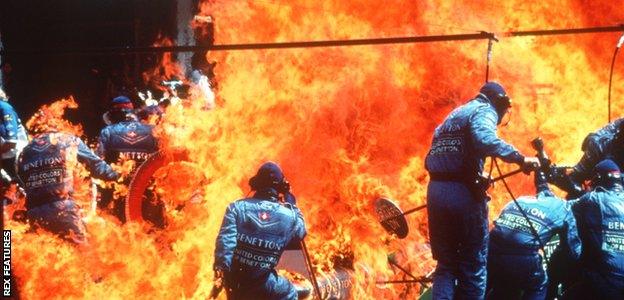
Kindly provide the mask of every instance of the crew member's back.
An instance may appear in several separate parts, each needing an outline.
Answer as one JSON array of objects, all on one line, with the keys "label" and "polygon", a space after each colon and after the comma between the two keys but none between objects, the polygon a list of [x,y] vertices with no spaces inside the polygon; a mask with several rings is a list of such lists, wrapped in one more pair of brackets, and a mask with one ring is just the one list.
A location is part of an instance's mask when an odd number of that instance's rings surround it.
[{"label": "crew member's back", "polygon": [[596,165],[592,182],[593,190],[572,203],[572,208],[577,221],[579,232],[583,248],[580,261],[584,276],[585,294],[600,299],[624,299],[624,192],[619,167],[611,160],[606,159]]},{"label": "crew member's back", "polygon": [[[133,112],[133,106],[131,102],[127,97],[120,96],[113,99],[111,108],[104,116],[105,121],[111,123],[101,130],[96,153],[108,163],[118,163],[130,160],[135,162],[134,171],[153,153],[157,151],[158,147],[157,141],[153,135],[153,126],[139,122]],[[101,198],[98,204],[98,208],[110,210],[113,215],[123,222],[125,222],[125,199],[113,199],[114,194],[112,189],[101,189]],[[162,201],[158,201],[154,195],[150,193],[144,202],[143,207],[144,218],[150,220],[159,227],[164,227],[164,206]],[[129,184],[133,173],[129,174],[124,183]]]}]

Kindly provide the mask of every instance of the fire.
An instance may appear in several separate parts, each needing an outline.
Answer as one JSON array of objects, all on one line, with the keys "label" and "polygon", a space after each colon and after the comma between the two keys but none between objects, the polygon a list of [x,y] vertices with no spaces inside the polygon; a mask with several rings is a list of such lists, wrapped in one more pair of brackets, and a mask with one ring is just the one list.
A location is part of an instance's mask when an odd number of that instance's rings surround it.
[{"label": "fire", "polygon": [[74,109],[78,108],[78,104],[72,96],[68,96],[70,97],[61,99],[49,105],[43,105],[26,123],[26,127],[30,133],[36,133],[54,131],[64,132],[78,136],[82,136],[84,132],[81,124],[74,124],[68,121],[63,118],[66,109]]},{"label": "fire", "polygon": [[[159,178],[161,190],[178,204],[198,194],[188,185],[200,176],[202,201],[171,213],[167,230],[149,234],[141,224],[118,225],[105,219],[88,223],[93,259],[84,261],[85,254],[45,233],[26,233],[25,226],[10,222],[8,228],[14,228],[14,269],[23,298],[41,298],[52,295],[91,298],[141,297],[148,298],[206,298],[211,288],[214,243],[226,205],[250,192],[246,183],[263,161],[274,160],[283,167],[305,216],[308,228],[307,244],[318,270],[327,270],[349,261],[371,272],[355,272],[352,299],[378,299],[414,298],[404,286],[380,286],[373,283],[378,278],[400,278],[388,264],[388,254],[395,252],[398,262],[420,276],[431,270],[433,263],[427,252],[427,231],[425,211],[408,216],[411,232],[405,241],[389,237],[378,224],[371,204],[380,195],[397,200],[405,210],[425,203],[427,178],[423,162],[435,127],[449,111],[472,97],[484,80],[486,40],[424,44],[219,52],[206,53],[209,59],[219,62],[216,70],[219,100],[216,109],[207,111],[199,100],[170,108],[156,131],[163,151],[170,153],[181,148],[189,152],[190,164]],[[294,3],[267,1],[203,1],[200,6],[200,15],[216,17],[215,40],[217,44],[292,41],[462,33],[484,30],[496,33],[519,30],[609,25],[624,18],[623,8],[614,1],[552,5],[512,1],[498,4],[484,1],[457,3],[403,1],[391,4],[369,1],[301,1]],[[498,132],[528,155],[533,154],[529,141],[541,135],[554,162],[573,163],[580,158],[580,145],[585,135],[605,124],[608,68],[617,34],[514,38],[501,36],[501,41],[495,44],[490,74],[507,88],[514,101],[512,123]],[[620,116],[624,107],[620,100],[624,94],[622,67],[614,75],[614,116]],[[530,178],[521,175],[508,179],[516,195],[533,193]],[[509,197],[499,185],[492,190],[491,217],[496,216]]]},{"label": "fire", "polygon": [[[176,64],[172,53],[164,53],[160,59],[156,67],[150,70],[143,72],[142,76],[145,83],[152,83],[150,86],[159,87],[166,91],[160,84],[161,81],[166,80],[170,80],[174,76],[182,77],[182,67]],[[169,37],[159,36],[153,46],[173,46],[173,42]]]},{"label": "fire", "polygon": [[[74,135],[79,137],[83,136],[84,132],[81,124],[75,124],[63,118],[67,109],[74,109],[78,108],[78,104],[72,95],[68,97],[58,100],[49,105],[43,105],[26,123],[26,127],[30,133],[35,134],[50,132],[62,132]],[[71,147],[67,153],[68,163],[71,167],[70,170],[72,174],[75,187],[74,194],[79,203],[86,206],[89,205],[91,189],[88,178],[88,171],[74,159],[72,153],[77,152],[77,144],[75,147]],[[51,141],[55,143],[54,136]]]}]

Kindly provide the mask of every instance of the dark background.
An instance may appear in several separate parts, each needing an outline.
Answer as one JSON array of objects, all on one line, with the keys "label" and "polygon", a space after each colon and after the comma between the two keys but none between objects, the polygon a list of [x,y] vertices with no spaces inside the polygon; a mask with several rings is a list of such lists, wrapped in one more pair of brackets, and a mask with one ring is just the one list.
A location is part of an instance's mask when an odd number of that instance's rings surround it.
[{"label": "dark background", "polygon": [[162,55],[156,54],[110,54],[106,55],[80,54],[10,54],[11,49],[35,49],[40,50],[66,48],[128,47],[153,45],[159,34],[176,39],[176,1],[168,0],[61,0],[47,1],[0,0],[0,38],[4,47],[9,53],[1,57],[4,89],[24,123],[42,105],[72,94],[80,106],[78,110],[71,110],[66,114],[69,120],[82,123],[89,138],[95,138],[103,125],[101,116],[106,110],[111,98],[120,94],[125,94],[138,99],[135,94],[137,88],[142,88],[141,72],[154,68]]}]

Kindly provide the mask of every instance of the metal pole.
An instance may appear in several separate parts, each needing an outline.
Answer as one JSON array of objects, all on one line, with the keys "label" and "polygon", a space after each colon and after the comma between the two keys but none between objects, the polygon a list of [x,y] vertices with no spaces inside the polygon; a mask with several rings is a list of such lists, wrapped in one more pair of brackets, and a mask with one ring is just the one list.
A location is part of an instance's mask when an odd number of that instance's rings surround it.
[{"label": "metal pole", "polygon": [[485,82],[486,84],[489,80],[489,69],[491,58],[492,50],[492,46],[493,42],[492,39],[489,39],[488,42],[487,54],[486,65],[486,75]]},{"label": "metal pole", "polygon": [[[287,49],[298,48],[330,47],[372,45],[395,44],[422,43],[452,41],[475,40],[492,39],[492,33],[480,32],[480,33],[446,35],[418,36],[383,38],[374,38],[343,40],[308,41],[273,43],[226,44],[219,45],[189,46],[176,46],[122,47],[81,49],[77,48],[60,48],[54,49],[32,48],[1,50],[0,54],[41,55],[77,54],[90,55],[106,55],[126,53],[151,53],[174,52],[218,51],[239,50]],[[624,23],[617,26],[596,27],[569,29],[558,29],[525,31],[505,32],[500,34],[501,36],[512,37],[559,35],[614,32],[624,31]]]},{"label": "metal pole", "polygon": [[451,41],[487,39],[487,36],[480,33],[468,34],[446,35],[405,37],[363,39],[343,40],[309,41],[274,43],[227,44],[221,45],[195,46],[159,46],[137,47],[119,47],[84,49],[74,48],[40,49],[42,48],[4,50],[2,53],[33,55],[60,54],[70,54],[74,55],[78,54],[93,55],[98,54],[143,53],[182,52],[211,51],[245,50],[282,49],[303,48],[326,47],[369,45],[396,44]]},{"label": "metal pole", "polygon": [[425,205],[422,205],[417,207],[404,212],[402,215],[408,215],[415,212],[425,208],[427,207],[426,203]]},{"label": "metal pole", "polygon": [[492,56],[492,46],[494,41],[498,42],[498,40],[494,34],[482,31],[481,33],[488,36],[488,44],[486,62],[486,76],[485,83],[489,82],[489,69]]},{"label": "metal pole", "polygon": [[398,268],[400,270],[405,274],[412,278],[414,279],[412,280],[419,280],[419,278],[418,278],[412,274],[407,270],[398,264],[398,263],[391,259],[388,259],[389,263],[394,266]]},{"label": "metal pole", "polygon": [[306,244],[304,240],[301,240],[300,244],[303,251],[306,264],[306,266],[308,269],[311,279],[313,287],[316,296],[319,300],[323,299],[321,297],[320,289],[318,285],[318,281],[317,281],[312,262],[308,252]]},{"label": "metal pole", "polygon": [[620,24],[616,26],[596,27],[565,29],[536,30],[528,31],[521,31],[509,32],[502,35],[505,36],[519,37],[528,36],[536,36],[557,35],[580,34],[592,33],[609,32],[613,32],[624,31],[624,24]]}]

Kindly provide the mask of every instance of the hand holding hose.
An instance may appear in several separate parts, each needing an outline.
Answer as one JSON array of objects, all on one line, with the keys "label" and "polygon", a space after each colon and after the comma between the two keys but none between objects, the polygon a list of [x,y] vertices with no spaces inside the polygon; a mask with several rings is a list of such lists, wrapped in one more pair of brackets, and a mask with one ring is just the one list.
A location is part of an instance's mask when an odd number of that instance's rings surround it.
[{"label": "hand holding hose", "polygon": [[216,299],[222,290],[224,286],[224,274],[223,270],[219,269],[215,270],[213,287],[210,294],[209,299]]},{"label": "hand holding hose", "polygon": [[523,172],[526,174],[530,174],[531,171],[534,171],[539,169],[541,165],[539,158],[535,157],[525,157],[521,167]]}]

